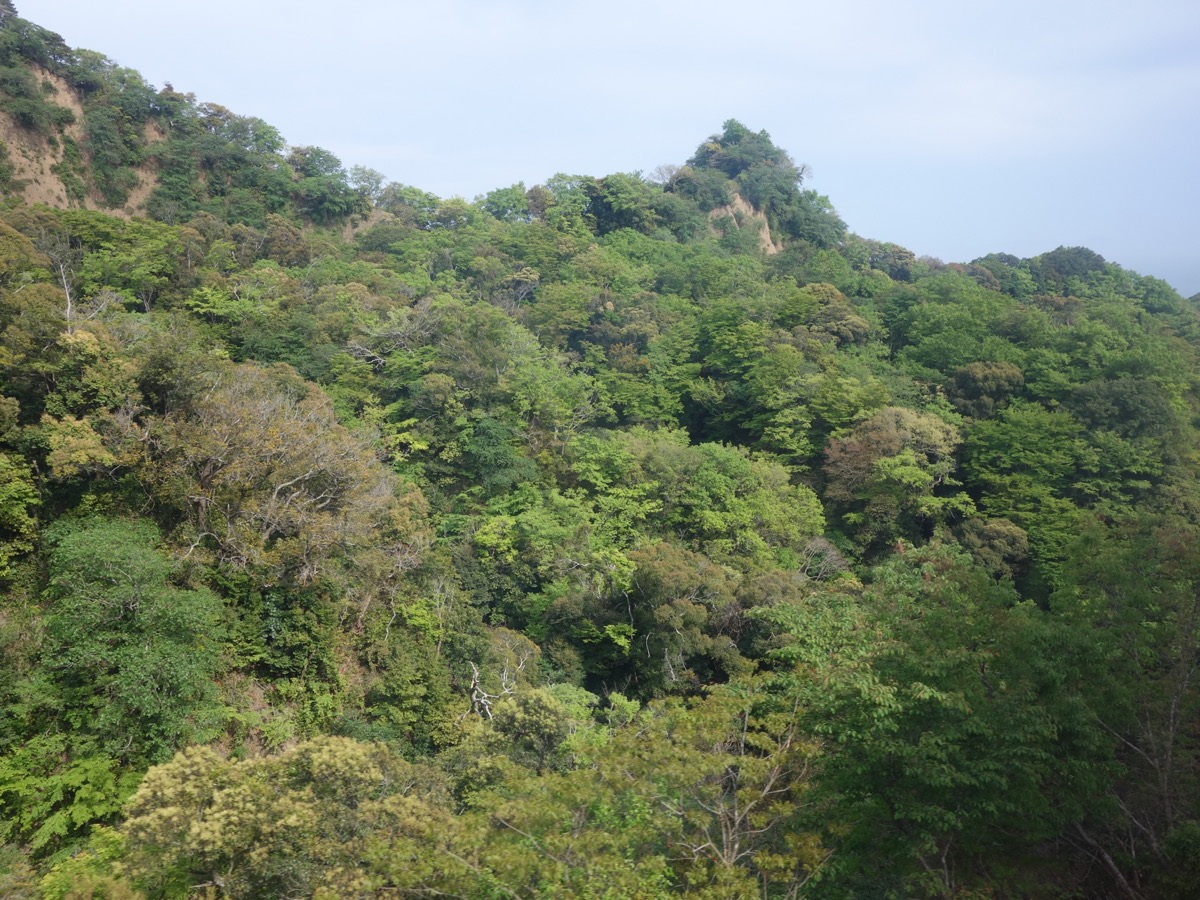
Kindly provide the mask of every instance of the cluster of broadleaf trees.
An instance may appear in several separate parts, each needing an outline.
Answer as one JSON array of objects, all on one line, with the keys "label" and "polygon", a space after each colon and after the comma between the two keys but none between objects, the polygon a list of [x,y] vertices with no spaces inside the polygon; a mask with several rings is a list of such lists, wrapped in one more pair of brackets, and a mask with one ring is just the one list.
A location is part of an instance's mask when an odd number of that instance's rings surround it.
[{"label": "cluster of broadleaf trees", "polygon": [[0,214],[0,888],[5,897],[1021,897],[1191,898],[1200,893],[1200,684],[1200,485],[1197,478],[1200,330],[1195,302],[1078,247],[952,266],[852,234],[769,136],[732,121],[661,178],[560,176],[464,202],[389,183],[313,147],[288,152],[270,127],[145,82],[96,55],[74,53],[0,3],[0,106],[29,128],[63,128],[20,92],[22,71],[52,70],[79,87],[105,158],[78,153],[80,190],[118,202],[132,165],[159,178],[145,220],[6,202]]}]

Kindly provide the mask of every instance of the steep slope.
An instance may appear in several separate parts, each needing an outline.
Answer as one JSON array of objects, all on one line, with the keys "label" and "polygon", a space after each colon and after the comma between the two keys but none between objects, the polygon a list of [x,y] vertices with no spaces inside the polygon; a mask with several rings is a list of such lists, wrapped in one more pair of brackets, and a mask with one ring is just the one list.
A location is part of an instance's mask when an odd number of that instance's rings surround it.
[{"label": "steep slope", "polygon": [[[126,217],[145,213],[145,204],[157,180],[153,165],[142,165],[135,170],[137,176],[124,203],[116,206],[110,204],[87,175],[92,166],[91,154],[79,152],[87,138],[84,126],[85,111],[80,93],[60,74],[30,64],[28,72],[43,87],[45,103],[70,114],[57,116],[63,123],[56,133],[47,133],[21,122],[17,115],[0,106],[0,158],[7,158],[10,169],[0,189],[6,196],[18,196],[30,203],[40,203],[61,208],[77,207],[96,210],[102,209],[112,214]],[[149,125],[146,136],[147,147],[164,139],[161,132]]]},{"label": "steep slope", "polygon": [[167,85],[158,91],[134,70],[121,67],[97,52],[67,48],[60,36],[18,17],[10,1],[0,9],[0,193],[64,208],[102,209],[120,216],[146,215],[167,222],[186,220],[202,210],[228,221],[262,226],[270,213],[319,224],[339,223],[367,209],[366,193],[352,188],[338,158],[317,147],[288,147],[279,132],[259,119],[239,116],[216,104],[204,103]]}]

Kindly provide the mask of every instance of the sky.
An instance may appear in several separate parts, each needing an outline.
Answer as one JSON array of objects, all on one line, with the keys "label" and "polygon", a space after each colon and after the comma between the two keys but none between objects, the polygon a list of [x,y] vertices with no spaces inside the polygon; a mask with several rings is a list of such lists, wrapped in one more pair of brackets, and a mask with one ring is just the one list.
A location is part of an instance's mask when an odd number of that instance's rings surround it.
[{"label": "sky", "polygon": [[805,185],[827,195],[852,232],[950,262],[964,262],[995,251],[1030,256],[1062,246],[1085,246],[1131,270],[1165,279],[1186,297],[1200,292],[1200,4],[1192,0],[825,0],[758,0],[754,3],[660,0],[340,0],[207,0],[200,4],[154,0],[14,0],[21,16],[59,33],[72,47],[96,50],[148,79],[275,125],[291,145],[316,145],[336,153],[346,166],[363,165],[440,196],[476,196],[520,181],[531,187],[558,172],[599,176],[682,163],[730,117],[769,135],[812,173]]}]

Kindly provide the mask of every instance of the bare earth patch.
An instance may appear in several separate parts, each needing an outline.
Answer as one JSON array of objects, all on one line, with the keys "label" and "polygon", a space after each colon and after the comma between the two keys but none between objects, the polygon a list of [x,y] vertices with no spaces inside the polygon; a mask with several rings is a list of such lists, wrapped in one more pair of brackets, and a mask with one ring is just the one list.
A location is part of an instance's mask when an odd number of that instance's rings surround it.
[{"label": "bare earth patch", "polygon": [[[155,173],[152,166],[144,166],[138,171],[139,181],[123,207],[114,209],[105,206],[98,194],[91,190],[82,204],[71,199],[62,180],[52,169],[62,161],[65,148],[60,138],[53,147],[47,138],[19,125],[7,114],[0,112],[0,139],[8,148],[10,160],[14,168],[14,179],[25,184],[19,193],[28,203],[63,208],[74,206],[103,211],[126,218],[144,213],[145,204],[155,186]],[[33,75],[40,81],[48,82],[54,89],[48,100],[71,111],[75,117],[75,122],[65,127],[61,133],[82,147],[84,137],[83,122],[84,110],[77,94],[64,79],[53,73],[32,66]],[[164,140],[166,135],[152,122],[147,128],[146,138],[152,143]]]},{"label": "bare earth patch", "polygon": [[755,209],[739,194],[735,194],[733,202],[729,204],[712,210],[709,214],[710,223],[725,217],[733,221],[738,228],[751,227],[758,227],[759,243],[762,250],[769,255],[777,253],[782,248],[773,241],[768,223],[765,214]]}]

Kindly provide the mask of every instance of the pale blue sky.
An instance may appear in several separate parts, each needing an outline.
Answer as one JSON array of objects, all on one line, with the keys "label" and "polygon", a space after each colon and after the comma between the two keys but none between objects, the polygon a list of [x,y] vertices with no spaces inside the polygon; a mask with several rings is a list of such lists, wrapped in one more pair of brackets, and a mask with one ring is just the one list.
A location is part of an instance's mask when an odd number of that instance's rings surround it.
[{"label": "pale blue sky", "polygon": [[316,144],[397,180],[445,196],[478,194],[519,181],[532,185],[559,171],[597,176],[682,162],[729,117],[766,131],[814,174],[807,185],[828,195],[852,231],[950,261],[964,261],[996,250],[1028,256],[1064,245],[1084,245],[1133,270],[1164,278],[1186,296],[1200,292],[1200,8],[1196,0],[981,0],[844,0],[840,2],[607,0],[603,3],[538,0],[402,2],[379,0],[215,0],[183,4],[142,0],[14,0],[21,15],[61,34],[69,45],[98,50],[149,79],[272,123],[293,145]]}]

